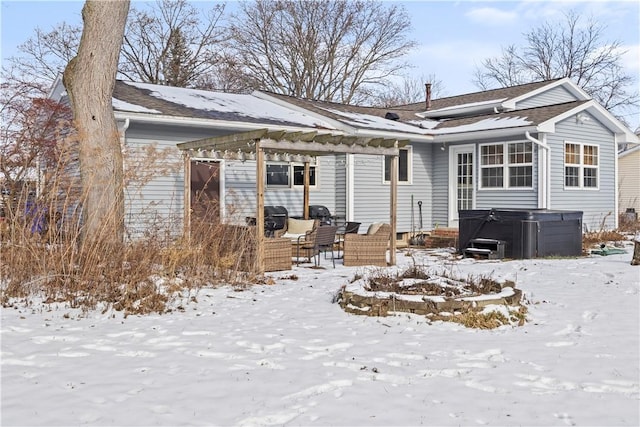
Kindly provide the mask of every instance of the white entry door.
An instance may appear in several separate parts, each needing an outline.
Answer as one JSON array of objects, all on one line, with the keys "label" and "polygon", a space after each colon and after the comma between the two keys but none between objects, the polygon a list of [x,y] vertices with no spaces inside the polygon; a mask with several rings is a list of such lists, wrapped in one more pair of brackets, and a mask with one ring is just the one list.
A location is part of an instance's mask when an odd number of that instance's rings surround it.
[{"label": "white entry door", "polygon": [[474,145],[464,145],[462,146],[450,146],[449,152],[449,227],[458,227],[458,210],[473,209],[475,197],[474,184]]}]

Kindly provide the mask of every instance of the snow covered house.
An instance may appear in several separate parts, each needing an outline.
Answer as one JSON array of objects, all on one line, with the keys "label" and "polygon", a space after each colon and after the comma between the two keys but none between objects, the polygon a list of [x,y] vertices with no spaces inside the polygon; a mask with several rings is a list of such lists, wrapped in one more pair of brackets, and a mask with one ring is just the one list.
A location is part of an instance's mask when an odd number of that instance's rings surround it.
[{"label": "snow covered house", "polygon": [[[310,157],[309,204],[326,206],[336,216],[367,225],[374,222],[389,222],[391,156],[384,155],[394,147],[398,154],[397,195],[397,236],[420,229],[427,231],[437,227],[457,227],[460,209],[522,208],[582,211],[584,228],[616,228],[618,219],[617,146],[621,143],[638,143],[638,137],[567,78],[432,100],[394,108],[361,107],[308,100],[257,91],[251,94],[231,94],[120,81],[116,82],[113,104],[127,158],[127,168],[147,169],[146,178],[131,181],[127,194],[127,228],[140,233],[149,223],[168,222],[180,226],[187,224],[192,211],[188,194],[206,188],[210,197],[220,201],[218,215],[225,221],[237,221],[256,214],[256,160],[240,150],[248,132],[264,132],[272,139],[284,134],[284,143],[301,138],[313,143],[330,139],[336,151]],[[302,215],[304,157],[293,152],[267,154],[264,166],[264,205],[285,206],[291,215]],[[57,100],[64,96],[64,89],[59,81],[51,94]],[[367,146],[372,150],[340,149],[349,147]]]}]

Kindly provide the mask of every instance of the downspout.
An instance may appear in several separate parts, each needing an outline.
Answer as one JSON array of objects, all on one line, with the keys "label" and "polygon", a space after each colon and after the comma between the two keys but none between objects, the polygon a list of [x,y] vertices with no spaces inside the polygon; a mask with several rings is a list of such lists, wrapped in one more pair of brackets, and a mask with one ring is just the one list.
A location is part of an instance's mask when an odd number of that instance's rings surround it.
[{"label": "downspout", "polygon": [[619,208],[619,196],[618,172],[619,167],[618,162],[618,134],[614,133],[614,193],[614,230],[617,230],[619,226],[619,217],[620,213]]},{"label": "downspout", "polygon": [[122,146],[124,146],[124,145],[126,141],[125,134],[127,130],[130,125],[130,119],[125,117],[121,131],[120,137]]},{"label": "downspout", "polygon": [[549,201],[550,199],[550,179],[549,175],[550,167],[550,148],[546,143],[535,138],[530,135],[529,131],[525,131],[525,138],[544,150],[540,152],[540,158],[538,163],[539,183],[540,188],[538,200],[538,207],[544,209],[548,209],[550,205]]},{"label": "downspout", "polygon": [[354,166],[354,154],[346,154],[346,213],[346,221],[353,221],[355,213],[354,212]]}]

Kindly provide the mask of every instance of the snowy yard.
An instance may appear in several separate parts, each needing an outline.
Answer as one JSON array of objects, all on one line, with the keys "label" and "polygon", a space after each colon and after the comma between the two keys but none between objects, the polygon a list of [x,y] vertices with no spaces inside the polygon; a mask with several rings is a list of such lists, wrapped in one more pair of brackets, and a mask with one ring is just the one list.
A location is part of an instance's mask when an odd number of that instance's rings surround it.
[{"label": "snowy yard", "polygon": [[[528,302],[528,323],[522,327],[503,327],[492,330],[467,329],[455,323],[427,322],[424,317],[404,314],[382,318],[346,314],[333,300],[338,290],[362,268],[337,266],[323,260],[324,270],[296,267],[290,272],[272,273],[275,285],[257,285],[240,292],[228,287],[200,290],[194,302],[183,302],[184,310],[163,315],[133,316],[96,312],[80,318],[70,309],[62,307],[44,311],[27,307],[3,308],[1,329],[2,425],[61,426],[84,425],[114,426],[187,425],[290,426],[549,425],[640,425],[640,267],[630,265],[632,247],[627,246],[627,254],[566,259],[498,261],[454,260],[415,250],[414,258],[425,265],[443,265],[457,275],[481,274],[514,280]],[[399,251],[398,264],[403,267],[414,261]]]}]

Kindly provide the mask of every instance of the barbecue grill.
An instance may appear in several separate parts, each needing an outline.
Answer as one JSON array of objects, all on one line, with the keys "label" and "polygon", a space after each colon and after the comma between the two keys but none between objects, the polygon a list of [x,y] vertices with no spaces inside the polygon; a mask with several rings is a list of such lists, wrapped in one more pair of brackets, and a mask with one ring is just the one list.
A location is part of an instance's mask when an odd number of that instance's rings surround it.
[{"label": "barbecue grill", "polygon": [[320,205],[309,205],[309,219],[318,219],[322,225],[332,225],[334,219],[329,210],[326,206]]},{"label": "barbecue grill", "polygon": [[[274,233],[274,231],[279,230],[284,228],[286,224],[288,216],[288,210],[283,206],[264,206],[264,222],[265,236],[272,237]],[[256,217],[247,217],[246,220],[248,225],[256,225]]]}]

